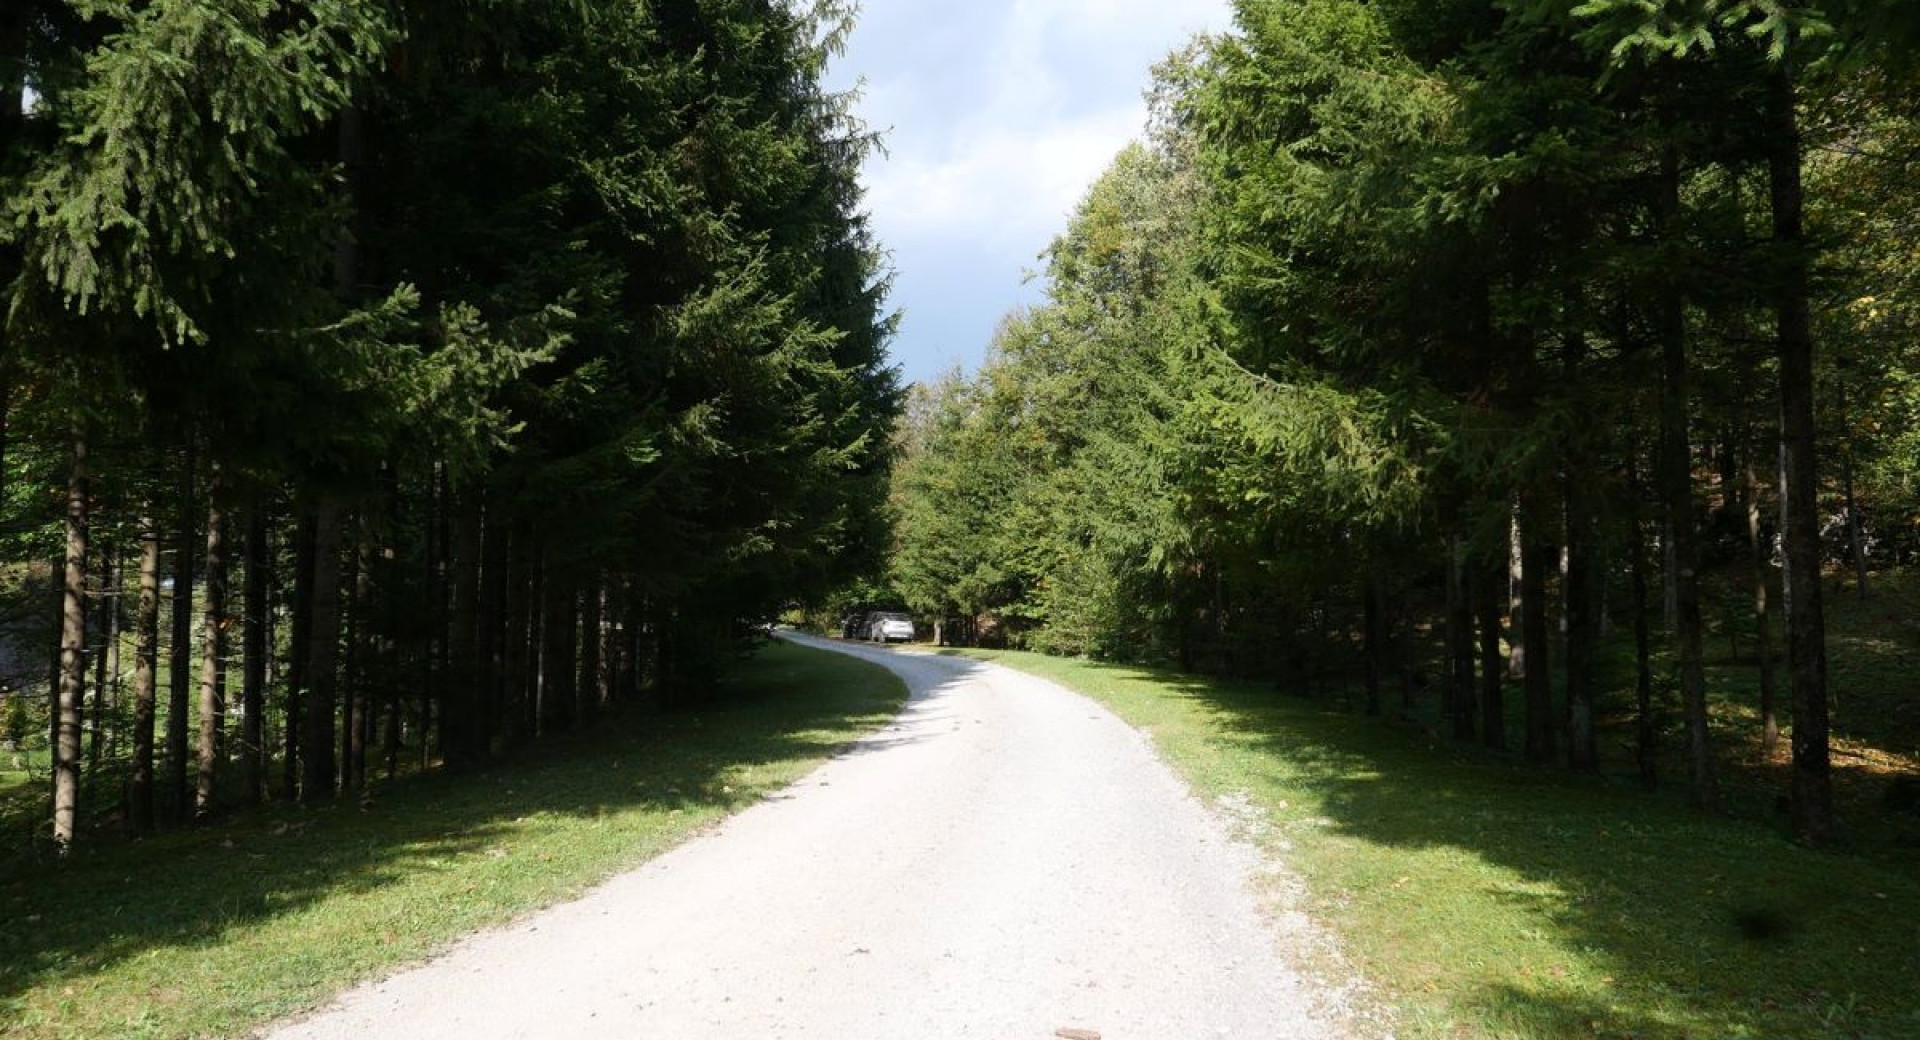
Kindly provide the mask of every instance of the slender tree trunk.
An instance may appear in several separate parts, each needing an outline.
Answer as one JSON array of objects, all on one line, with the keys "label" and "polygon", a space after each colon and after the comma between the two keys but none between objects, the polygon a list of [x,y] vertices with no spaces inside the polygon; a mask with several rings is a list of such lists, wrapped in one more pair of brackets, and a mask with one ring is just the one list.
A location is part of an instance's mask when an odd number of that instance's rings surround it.
[{"label": "slender tree trunk", "polygon": [[345,657],[341,670],[344,680],[341,686],[340,778],[343,793],[351,794],[363,791],[365,776],[365,728],[369,690],[369,675],[374,663],[370,652],[371,610],[372,601],[370,567],[371,552],[367,518],[362,510],[355,523],[356,534],[347,565],[347,575],[342,584],[351,591],[346,620]]},{"label": "slender tree trunk", "polygon": [[91,723],[88,734],[84,796],[89,797],[100,776],[107,735],[111,722],[113,707],[110,696],[109,648],[112,636],[108,631],[117,612],[117,604],[114,577],[117,562],[113,547],[104,544],[105,538],[91,538],[93,550],[100,556],[98,579],[98,609],[91,612],[99,643],[93,657],[94,679],[88,715]]},{"label": "slender tree trunk", "polygon": [[1782,490],[1781,497],[1786,563],[1783,578],[1793,723],[1793,770],[1790,803],[1795,830],[1803,840],[1819,845],[1833,838],[1836,828],[1832,798],[1824,617],[1817,503],[1817,444],[1814,408],[1814,372],[1802,177],[1802,150],[1793,70],[1783,67],[1774,76],[1770,108],[1774,124],[1769,161],[1774,238],[1784,260],[1777,310],[1777,337],[1780,357]]},{"label": "slender tree trunk", "polygon": [[[1662,359],[1662,482],[1671,538],[1672,578],[1676,610],[1676,644],[1688,741],[1688,762],[1691,796],[1697,807],[1715,811],[1720,803],[1711,747],[1704,666],[1703,629],[1694,534],[1694,498],[1689,428],[1690,399],[1685,300],[1678,285],[1669,279],[1657,307]],[[1663,238],[1677,237],[1681,207],[1678,154],[1670,146],[1664,154],[1656,218]]]},{"label": "slender tree trunk", "polygon": [[1719,483],[1722,497],[1721,515],[1735,517],[1744,516],[1746,487],[1743,481],[1735,432],[1732,428],[1723,426],[1715,455],[1718,466]]},{"label": "slender tree trunk", "polygon": [[[1852,439],[1844,434],[1840,453],[1842,486],[1848,529],[1848,542],[1850,559],[1855,572],[1857,597],[1864,603],[1869,597],[1869,578],[1864,520],[1856,496]],[[1851,429],[1847,416],[1845,390],[1841,388],[1839,413],[1836,418],[1840,429],[1844,431]]]},{"label": "slender tree trunk", "polygon": [[1677,632],[1679,625],[1679,600],[1677,584],[1678,566],[1677,562],[1673,520],[1663,493],[1662,504],[1662,516],[1659,533],[1659,541],[1662,564],[1661,570],[1663,630],[1668,633]]},{"label": "slender tree trunk", "polygon": [[1554,566],[1555,547],[1547,532],[1544,516],[1548,510],[1530,501],[1521,514],[1522,613],[1521,636],[1526,658],[1524,678],[1525,706],[1525,753],[1530,762],[1549,763],[1555,760],[1554,711],[1552,694],[1549,644],[1551,633],[1546,592],[1548,571]]},{"label": "slender tree trunk", "polygon": [[[436,565],[433,607],[436,680],[434,686],[435,696],[424,699],[421,704],[420,766],[424,769],[431,765],[433,749],[439,733],[434,720],[443,716],[447,698],[458,695],[451,687],[458,683],[460,675],[453,659],[450,631],[453,587],[457,562],[453,557],[455,516],[459,509],[459,502],[451,486],[447,466],[437,463],[437,509],[434,517],[436,542],[440,551]],[[446,751],[443,745],[440,752],[444,758]]]},{"label": "slender tree trunk", "polygon": [[154,758],[159,632],[160,568],[159,530],[150,501],[139,521],[139,558],[138,599],[134,622],[136,639],[133,686],[132,765],[128,794],[128,818],[131,831],[138,837],[152,833],[154,825]]},{"label": "slender tree trunk", "polygon": [[[7,474],[6,461],[9,444],[11,425],[13,385],[14,376],[10,368],[0,364],[0,507],[4,507],[7,498],[5,476]],[[0,523],[5,520],[4,509],[0,508]]]},{"label": "slender tree trunk", "polygon": [[1584,484],[1587,479],[1584,454],[1576,450],[1567,476],[1563,603],[1566,632],[1565,690],[1569,765],[1576,772],[1595,772],[1598,768],[1598,749],[1595,729],[1593,688],[1596,636],[1593,586],[1594,506]]},{"label": "slender tree trunk", "polygon": [[323,493],[314,511],[314,552],[306,694],[303,698],[301,764],[301,798],[310,803],[334,797],[337,767],[334,750],[337,679],[337,656],[340,634],[340,594],[342,506],[337,498]]},{"label": "slender tree trunk", "polygon": [[507,580],[505,634],[502,655],[505,684],[501,716],[503,744],[510,748],[520,745],[534,731],[529,721],[536,698],[534,674],[530,666],[535,594],[532,581],[535,551],[531,526],[517,521],[512,528]]},{"label": "slender tree trunk", "polygon": [[543,623],[544,640],[541,703],[543,733],[569,729],[573,722],[574,696],[574,632],[575,596],[571,584],[564,580],[558,568],[549,562],[545,569],[545,599]]},{"label": "slender tree trunk", "polygon": [[200,819],[209,816],[215,808],[216,787],[225,710],[218,676],[225,650],[227,574],[225,552],[225,508],[220,500],[224,492],[223,471],[217,462],[210,465],[208,492],[207,531],[199,701],[195,812]]},{"label": "slender tree trunk", "polygon": [[1641,506],[1644,496],[1639,473],[1636,447],[1629,457],[1629,492],[1633,505],[1629,516],[1633,621],[1635,644],[1636,676],[1636,746],[1639,777],[1644,788],[1652,792],[1657,785],[1658,769],[1657,760],[1658,724],[1655,714],[1651,660],[1651,632],[1647,550]]},{"label": "slender tree trunk", "polygon": [[168,772],[166,786],[175,823],[186,821],[192,805],[188,787],[189,724],[192,657],[191,653],[196,537],[195,519],[197,502],[196,481],[197,457],[192,443],[188,444],[181,469],[178,498],[180,513],[172,562],[171,643],[169,650],[169,694],[166,739]]},{"label": "slender tree trunk", "polygon": [[511,548],[511,529],[496,501],[488,501],[481,553],[481,581],[479,610],[481,673],[475,717],[476,727],[474,746],[478,759],[485,760],[491,757],[494,739],[500,728],[501,707],[507,696],[505,602],[509,587],[507,579],[508,561]]},{"label": "slender tree trunk", "polygon": [[1381,594],[1377,579],[1370,576],[1363,592],[1364,638],[1363,656],[1365,689],[1365,711],[1368,716],[1381,715],[1381,657],[1385,652],[1381,611]]},{"label": "slender tree trunk", "polygon": [[107,598],[108,611],[107,624],[106,668],[107,678],[102,688],[105,699],[107,729],[107,754],[110,759],[118,760],[120,739],[120,718],[122,707],[122,664],[123,606],[125,595],[124,562],[116,548],[110,573],[111,583]]},{"label": "slender tree trunk", "polygon": [[1493,750],[1505,750],[1507,746],[1505,727],[1504,682],[1506,670],[1501,651],[1503,615],[1503,593],[1507,577],[1502,561],[1495,558],[1476,570],[1477,579],[1471,584],[1477,603],[1480,661],[1480,708],[1484,744]]},{"label": "slender tree trunk", "polygon": [[624,639],[628,663],[626,696],[629,701],[639,701],[648,681],[648,663],[644,650],[643,634],[646,620],[646,599],[641,593],[635,581],[629,577],[624,622]]},{"label": "slender tree trunk", "polygon": [[282,775],[282,798],[289,800],[298,800],[300,787],[300,747],[304,737],[303,708],[311,650],[313,578],[316,558],[316,525],[314,512],[300,507],[296,524],[288,658],[286,667]]},{"label": "slender tree trunk", "polygon": [[354,702],[352,768],[356,789],[365,792],[369,779],[368,765],[373,743],[374,722],[383,699],[381,690],[385,683],[385,641],[381,634],[378,613],[378,603],[381,592],[378,564],[381,549],[372,539],[372,529],[363,531],[359,551],[359,568],[356,580],[356,615],[360,621],[356,633],[359,664],[354,674],[358,685]]},{"label": "slender tree trunk", "polygon": [[397,777],[399,757],[402,746],[402,729],[403,701],[398,691],[394,690],[385,698],[385,712],[382,737],[383,762],[386,778],[390,781]]},{"label": "slender tree trunk", "polygon": [[543,734],[547,699],[553,694],[547,683],[547,654],[546,601],[550,582],[546,564],[548,554],[542,546],[532,550],[530,588],[528,595],[528,662],[526,714],[523,731],[529,740]]},{"label": "slender tree trunk", "polygon": [[587,583],[582,596],[582,616],[580,624],[580,663],[577,693],[578,705],[575,717],[589,723],[597,713],[604,700],[602,627],[604,618],[604,589],[597,575]]},{"label": "slender tree trunk", "polygon": [[[56,586],[51,615],[52,624],[48,633],[48,681],[46,698],[47,712],[47,725],[46,734],[50,756],[60,740],[60,697],[65,617],[62,586]],[[64,581],[65,546],[61,545],[60,552],[49,560],[49,574]],[[84,649],[81,665],[84,671]]]},{"label": "slender tree trunk", "polygon": [[1763,755],[1770,760],[1778,748],[1780,733],[1778,721],[1776,682],[1771,639],[1769,552],[1765,542],[1762,518],[1763,483],[1754,462],[1750,458],[1745,471],[1747,486],[1745,500],[1758,664],[1761,714],[1763,727]]},{"label": "slender tree trunk", "polygon": [[479,648],[479,597],[481,578],[482,533],[479,500],[471,491],[455,494],[451,507],[458,512],[453,525],[452,557],[450,564],[453,598],[450,630],[448,635],[450,670],[441,708],[441,745],[446,764],[453,769],[474,766],[482,760],[475,707],[483,677]]},{"label": "slender tree trunk", "polygon": [[624,578],[610,575],[604,578],[603,699],[608,705],[626,699],[625,680],[628,663],[625,652],[624,625],[626,614],[627,587]]},{"label": "slender tree trunk", "polygon": [[1509,628],[1507,641],[1509,649],[1506,664],[1509,678],[1518,680],[1525,678],[1528,648],[1523,635],[1526,605],[1523,589],[1524,567],[1520,507],[1516,501],[1510,526],[1507,583]]},{"label": "slender tree trunk", "polygon": [[1472,741],[1475,735],[1475,698],[1474,623],[1466,556],[1458,537],[1450,540],[1448,565],[1449,643],[1451,653],[1450,708],[1453,735],[1460,741]]},{"label": "slender tree trunk", "polygon": [[76,418],[71,435],[69,480],[65,524],[65,548],[59,676],[52,762],[53,798],[53,839],[60,855],[69,854],[75,840],[80,779],[81,737],[81,705],[84,698],[88,535],[88,438],[82,421]]},{"label": "slender tree trunk", "polygon": [[240,751],[243,797],[248,806],[257,806],[264,797],[266,756],[264,735],[267,650],[272,635],[273,621],[269,599],[269,568],[268,525],[265,507],[257,504],[250,510],[245,550],[245,616],[243,636],[242,721]]}]

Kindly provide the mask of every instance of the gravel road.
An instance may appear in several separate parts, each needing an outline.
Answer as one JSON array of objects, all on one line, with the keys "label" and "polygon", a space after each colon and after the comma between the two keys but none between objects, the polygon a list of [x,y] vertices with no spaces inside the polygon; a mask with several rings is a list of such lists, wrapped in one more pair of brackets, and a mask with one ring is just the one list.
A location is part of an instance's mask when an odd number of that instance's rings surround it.
[{"label": "gravel road", "polygon": [[1249,887],[1260,862],[1154,755],[1147,740],[1103,708],[1057,686],[999,666],[801,638],[796,640],[880,662],[906,679],[913,697],[903,716],[779,795],[577,901],[467,939],[431,963],[347,993],[328,1009],[265,1034],[275,1040],[694,1040],[747,1038],[1047,1040],[1061,1034],[1124,1040],[1341,1037],[1345,1032],[1313,985],[1288,964],[1306,929],[1263,916]]}]

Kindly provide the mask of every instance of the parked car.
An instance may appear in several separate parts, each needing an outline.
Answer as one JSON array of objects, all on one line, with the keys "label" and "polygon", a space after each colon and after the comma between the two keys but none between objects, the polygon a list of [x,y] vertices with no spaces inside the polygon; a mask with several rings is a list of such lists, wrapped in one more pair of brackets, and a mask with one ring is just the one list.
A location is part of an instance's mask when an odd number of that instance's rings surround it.
[{"label": "parked car", "polygon": [[859,613],[845,615],[841,622],[841,638],[848,640],[864,638],[869,621],[870,615]]},{"label": "parked car", "polygon": [[888,643],[896,641],[909,642],[915,638],[915,630],[911,619],[905,614],[893,612],[877,612],[871,616],[867,631],[867,637],[870,641]]}]

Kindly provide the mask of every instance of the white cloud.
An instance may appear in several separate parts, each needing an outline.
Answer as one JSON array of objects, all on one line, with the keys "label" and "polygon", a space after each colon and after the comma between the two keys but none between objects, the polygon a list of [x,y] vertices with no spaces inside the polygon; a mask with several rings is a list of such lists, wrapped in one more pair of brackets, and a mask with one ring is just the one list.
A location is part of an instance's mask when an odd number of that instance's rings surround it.
[{"label": "white cloud", "polygon": [[907,317],[894,351],[911,378],[931,377],[956,359],[979,358],[1007,307],[1031,300],[1038,287],[1022,285],[1022,273],[1061,229],[1080,198],[1120,149],[1143,131],[1149,68],[1197,32],[1226,30],[1232,22],[1228,0],[970,0],[966,6],[937,5],[927,0],[871,0],[834,77],[844,86],[866,80],[860,111],[870,126],[887,132],[887,156],[871,159],[865,172],[868,211],[898,270],[893,301]]},{"label": "white cloud", "polygon": [[1143,111],[1134,107],[1022,128],[975,125],[955,135],[940,155],[901,154],[868,168],[869,205],[885,239],[952,236],[989,246],[996,253],[1023,249],[1022,261],[1060,229],[1085,190],[1142,125]]},{"label": "white cloud", "polygon": [[[888,158],[875,160],[868,169],[869,203],[884,238],[947,236],[1025,261],[1057,233],[1079,198],[1117,152],[1142,131],[1146,110],[1140,98],[1150,66],[1196,31],[1224,28],[1231,19],[1225,0],[1195,4],[1154,0],[1014,0],[1000,9],[1000,24],[949,51],[944,59],[960,67],[904,70],[891,78],[874,80],[863,108],[873,125],[892,128]],[[930,97],[915,81],[935,78],[960,96]]]}]

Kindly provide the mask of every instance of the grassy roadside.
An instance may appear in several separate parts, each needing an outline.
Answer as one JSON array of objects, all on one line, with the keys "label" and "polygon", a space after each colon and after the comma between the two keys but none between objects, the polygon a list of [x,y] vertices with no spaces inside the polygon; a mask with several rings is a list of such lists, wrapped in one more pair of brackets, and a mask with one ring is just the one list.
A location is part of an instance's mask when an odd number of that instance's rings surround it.
[{"label": "grassy roadside", "polygon": [[1875,1038],[1920,1037],[1920,879],[1864,859],[1797,848],[1766,827],[1706,817],[1634,792],[1532,770],[1256,687],[1021,653],[966,650],[1090,694],[1151,735],[1165,759],[1208,797],[1245,794],[1271,824],[1262,839],[1284,855],[1309,884],[1310,911],[1330,925],[1374,989],[1398,1011],[1398,1036],[1417,1038]]},{"label": "grassy roadside", "polygon": [[508,765],[468,777],[425,776],[378,790],[374,806],[278,812],[224,826],[101,851],[64,869],[38,867],[0,875],[0,1034],[14,1040],[207,1037],[234,1036],[265,1020],[318,1003],[346,985],[421,958],[455,937],[579,893],[599,880],[665,851],[698,830],[798,778],[841,745],[891,718],[904,698],[904,687],[884,669],[848,658],[782,644],[760,653],[705,709],[609,721],[589,736],[553,742]]}]

